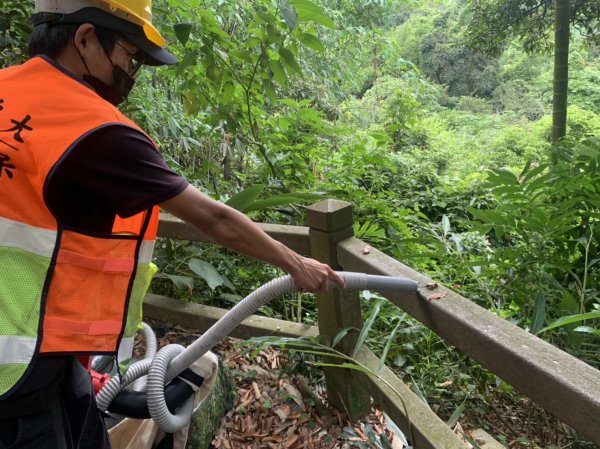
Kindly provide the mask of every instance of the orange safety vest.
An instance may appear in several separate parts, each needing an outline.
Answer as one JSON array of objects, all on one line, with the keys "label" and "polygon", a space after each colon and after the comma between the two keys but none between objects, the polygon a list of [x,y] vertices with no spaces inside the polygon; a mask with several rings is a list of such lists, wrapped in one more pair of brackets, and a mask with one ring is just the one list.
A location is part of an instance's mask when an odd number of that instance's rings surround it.
[{"label": "orange safety vest", "polygon": [[132,339],[141,318],[141,302],[152,275],[151,260],[158,221],[158,211],[156,207],[127,219],[117,217],[111,235],[93,235],[64,227],[52,214],[45,202],[44,190],[50,174],[59,166],[65,155],[86,135],[99,128],[114,125],[128,126],[143,132],[140,128],[83,83],[41,57],[35,57],[21,65],[0,70],[0,398],[15,390],[23,380],[39,353],[57,353],[80,354],[116,353],[122,336]]}]

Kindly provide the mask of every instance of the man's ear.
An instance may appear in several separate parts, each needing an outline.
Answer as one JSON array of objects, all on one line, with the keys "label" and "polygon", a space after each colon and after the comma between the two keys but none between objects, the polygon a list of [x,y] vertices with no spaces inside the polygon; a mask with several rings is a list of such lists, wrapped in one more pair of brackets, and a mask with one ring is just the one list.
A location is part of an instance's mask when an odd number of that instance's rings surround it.
[{"label": "man's ear", "polygon": [[74,36],[73,42],[77,50],[81,53],[95,37],[94,27],[95,26],[89,23],[86,23],[79,26]]}]

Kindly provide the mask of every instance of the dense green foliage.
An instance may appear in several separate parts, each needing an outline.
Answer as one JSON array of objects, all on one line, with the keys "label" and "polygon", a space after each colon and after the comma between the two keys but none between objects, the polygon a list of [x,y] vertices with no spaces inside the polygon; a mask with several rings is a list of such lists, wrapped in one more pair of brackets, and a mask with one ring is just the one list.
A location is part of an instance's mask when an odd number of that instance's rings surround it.
[{"label": "dense green foliage", "polygon": [[[465,45],[466,40],[484,40],[492,24],[472,15],[473,4],[481,8],[502,7],[507,14],[523,14],[522,2],[500,1],[473,2],[372,0],[275,1],[265,0],[155,0],[156,19],[181,61],[176,67],[144,71],[125,110],[154,136],[170,164],[206,193],[248,212],[255,220],[303,224],[302,205],[319,197],[301,192],[316,192],[353,203],[357,236],[503,317],[548,340],[595,366],[600,367],[600,246],[600,50],[593,42],[594,29],[572,34],[567,137],[559,146],[551,146],[552,60],[547,54],[528,54],[523,50],[543,45],[552,3],[526,2],[540,20],[513,31],[518,34],[495,34],[495,56],[486,56],[482,49]],[[487,402],[497,386],[496,378],[450,350],[435,335],[389,305],[380,307],[368,341],[447,417],[468,394]],[[157,254],[161,271],[153,289],[188,300],[225,305],[237,301],[251,289],[279,272],[255,262],[231,263],[233,256],[213,246],[164,241]],[[4,66],[23,59],[27,9],[17,0],[1,0],[0,47]],[[314,324],[316,307],[308,295],[295,295],[263,309],[263,313]],[[600,18],[596,1],[575,1],[574,25],[594,24]],[[457,380],[450,393],[434,386],[450,377]],[[374,301],[365,301],[365,314],[373,313]]]}]

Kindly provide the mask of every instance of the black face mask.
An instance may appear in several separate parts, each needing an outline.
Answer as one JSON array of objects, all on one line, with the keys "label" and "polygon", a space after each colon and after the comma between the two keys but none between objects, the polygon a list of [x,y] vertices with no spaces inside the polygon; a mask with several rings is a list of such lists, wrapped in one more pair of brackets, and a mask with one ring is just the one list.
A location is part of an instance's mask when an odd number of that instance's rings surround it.
[{"label": "black face mask", "polygon": [[85,61],[79,53],[78,53],[88,73],[83,75],[83,80],[94,88],[98,95],[115,106],[117,106],[126,100],[134,85],[135,81],[129,74],[120,67],[114,64],[106,51],[106,54],[113,67],[113,84],[109,85],[98,78],[92,75]]},{"label": "black face mask", "polygon": [[98,78],[90,74],[86,74],[83,76],[83,80],[92,86],[97,93],[101,97],[115,106],[117,106],[126,100],[134,85],[135,80],[131,77],[121,68],[119,66],[113,65],[113,84],[109,85]]}]

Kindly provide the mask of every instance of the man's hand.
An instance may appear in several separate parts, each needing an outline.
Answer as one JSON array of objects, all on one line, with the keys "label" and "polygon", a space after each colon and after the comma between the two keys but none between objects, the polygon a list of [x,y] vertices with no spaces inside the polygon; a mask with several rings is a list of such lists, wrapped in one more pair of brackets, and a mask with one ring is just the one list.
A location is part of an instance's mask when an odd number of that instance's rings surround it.
[{"label": "man's hand", "polygon": [[344,281],[340,276],[327,265],[316,260],[297,255],[297,263],[294,268],[290,268],[289,273],[298,287],[299,291],[304,291],[312,293],[326,292],[328,289],[328,281],[334,281],[341,289],[345,286]]}]

